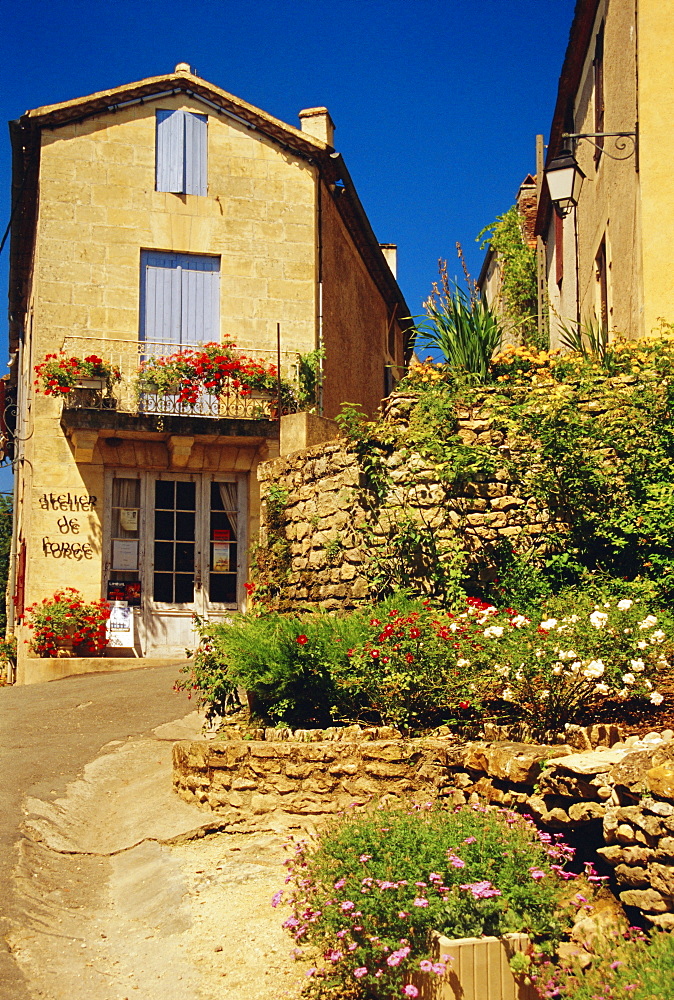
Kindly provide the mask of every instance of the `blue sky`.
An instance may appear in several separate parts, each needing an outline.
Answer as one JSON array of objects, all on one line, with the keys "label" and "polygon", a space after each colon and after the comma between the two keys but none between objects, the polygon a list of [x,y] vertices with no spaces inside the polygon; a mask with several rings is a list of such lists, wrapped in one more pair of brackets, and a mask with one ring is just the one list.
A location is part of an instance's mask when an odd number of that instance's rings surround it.
[{"label": "blue sky", "polygon": [[[454,243],[462,242],[471,273],[477,277],[483,255],[474,239],[481,228],[511,205],[520,182],[535,166],[535,134],[548,132],[574,5],[573,0],[343,0],[339,4],[318,0],[162,0],[110,0],[106,3],[0,0],[4,36],[0,44],[4,84],[0,98],[0,116],[6,121],[20,116],[23,111],[172,70],[179,61],[189,62],[202,77],[295,126],[300,108],[327,105],[336,124],[335,146],[342,153],[379,241],[398,243],[398,279],[413,314],[420,313],[442,256],[450,261],[450,273],[459,272]],[[0,229],[4,232],[10,213],[10,148],[6,129],[0,143]],[[0,283],[7,288],[7,247],[0,258]],[[0,337],[6,345],[6,311],[0,315]],[[7,489],[7,475],[0,469],[0,490]],[[0,351],[0,375],[4,370],[5,346]]]}]

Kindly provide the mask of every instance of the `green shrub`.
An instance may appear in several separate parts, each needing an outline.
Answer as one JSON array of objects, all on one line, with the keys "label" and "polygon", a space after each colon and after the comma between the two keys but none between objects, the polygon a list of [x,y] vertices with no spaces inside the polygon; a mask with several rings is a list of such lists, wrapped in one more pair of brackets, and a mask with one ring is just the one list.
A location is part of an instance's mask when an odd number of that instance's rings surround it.
[{"label": "green shrub", "polygon": [[546,964],[536,976],[536,985],[540,996],[546,1000],[623,1000],[628,997],[632,1000],[674,1000],[674,936],[666,932],[654,932],[650,939],[633,928],[625,936],[613,932],[605,939],[595,941],[592,965],[584,971],[577,967],[565,969]]},{"label": "green shrub", "polygon": [[[402,985],[415,973],[440,974],[451,960],[448,956],[433,968],[427,957],[432,930],[453,938],[520,931],[528,932],[542,951],[551,950],[567,922],[559,907],[565,895],[563,866],[574,852],[560,841],[561,836],[539,835],[530,820],[509,811],[474,805],[450,812],[429,806],[393,809],[372,808],[345,816],[324,830],[315,849],[300,841],[289,864],[291,916],[283,923],[298,943],[311,943],[321,948],[325,964],[316,972],[322,984],[356,984],[356,996],[387,999],[400,994]],[[272,902],[277,906],[284,894],[279,891]]]}]

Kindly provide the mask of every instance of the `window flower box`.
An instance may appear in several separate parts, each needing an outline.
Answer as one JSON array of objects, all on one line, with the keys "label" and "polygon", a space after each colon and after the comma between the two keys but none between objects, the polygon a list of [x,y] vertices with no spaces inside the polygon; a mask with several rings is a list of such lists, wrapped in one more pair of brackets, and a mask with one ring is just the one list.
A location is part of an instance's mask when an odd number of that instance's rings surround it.
[{"label": "window flower box", "polygon": [[525,983],[524,978],[513,974],[509,962],[514,954],[528,950],[529,940],[527,934],[515,933],[505,935],[501,938],[493,937],[450,939],[438,934],[434,935],[432,953],[435,961],[440,961],[442,956],[451,956],[452,961],[447,963],[447,970],[443,976],[418,975],[415,979],[419,1000],[538,1000],[539,995],[534,986]]}]

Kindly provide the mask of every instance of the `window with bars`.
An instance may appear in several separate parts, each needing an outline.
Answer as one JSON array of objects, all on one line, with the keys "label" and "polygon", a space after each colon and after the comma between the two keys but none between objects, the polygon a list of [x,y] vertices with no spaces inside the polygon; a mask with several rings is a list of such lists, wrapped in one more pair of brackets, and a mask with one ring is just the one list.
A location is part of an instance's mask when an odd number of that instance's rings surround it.
[{"label": "window with bars", "polygon": [[207,116],[185,111],[157,110],[156,115],[156,190],[162,192],[202,195],[207,195]]}]

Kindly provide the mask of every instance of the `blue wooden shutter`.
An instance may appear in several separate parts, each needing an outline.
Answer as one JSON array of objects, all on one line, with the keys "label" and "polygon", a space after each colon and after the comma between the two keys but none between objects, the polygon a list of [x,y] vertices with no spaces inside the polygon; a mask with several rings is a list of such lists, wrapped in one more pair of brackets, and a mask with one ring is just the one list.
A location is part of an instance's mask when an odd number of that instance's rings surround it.
[{"label": "blue wooden shutter", "polygon": [[184,156],[185,134],[184,113],[180,111],[157,110],[156,115],[156,190],[175,193],[184,193]]},{"label": "blue wooden shutter", "polygon": [[141,279],[141,321],[140,340],[151,341],[177,344],[181,343],[181,273],[179,255],[152,251],[143,251],[141,257],[142,272]]},{"label": "blue wooden shutter", "polygon": [[181,270],[181,343],[185,344],[202,343],[220,340],[219,307],[219,259],[212,257],[200,257],[193,255],[180,255]]},{"label": "blue wooden shutter", "polygon": [[184,169],[185,193],[205,196],[207,192],[207,116],[186,112],[185,116]]},{"label": "blue wooden shutter", "polygon": [[220,340],[219,307],[219,258],[157,251],[143,251],[141,255],[141,317],[140,340],[171,344],[194,344]]}]

